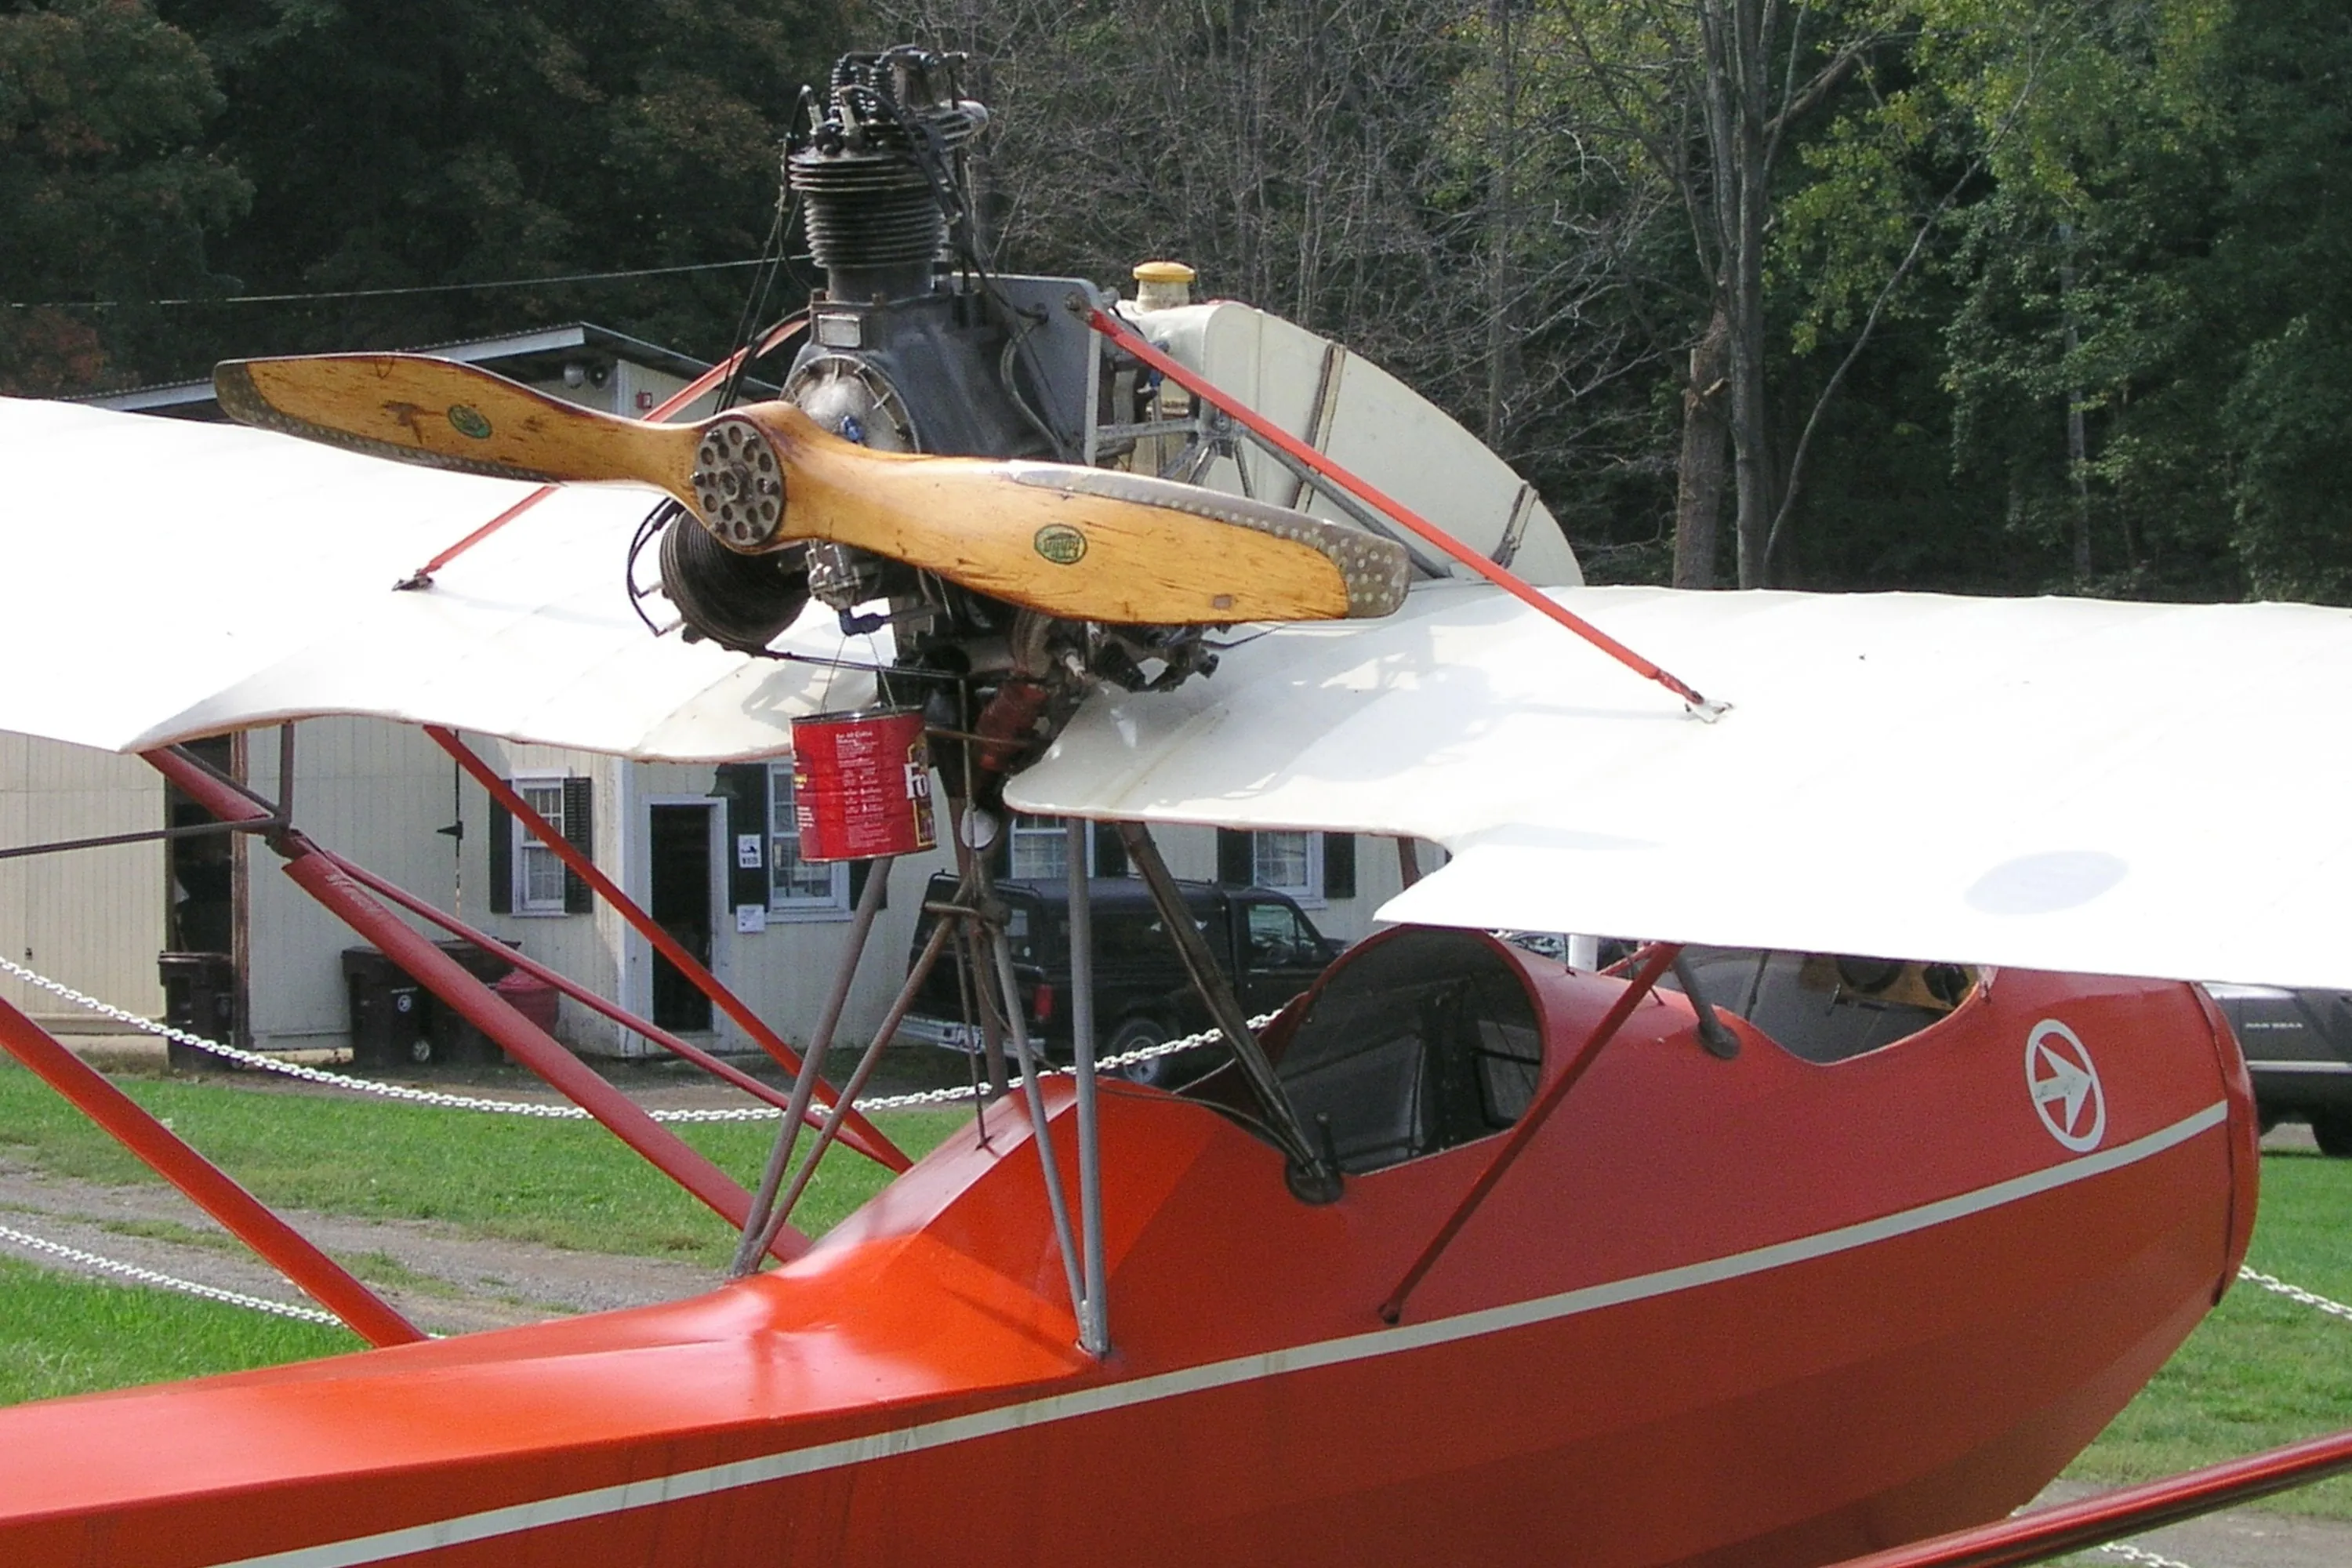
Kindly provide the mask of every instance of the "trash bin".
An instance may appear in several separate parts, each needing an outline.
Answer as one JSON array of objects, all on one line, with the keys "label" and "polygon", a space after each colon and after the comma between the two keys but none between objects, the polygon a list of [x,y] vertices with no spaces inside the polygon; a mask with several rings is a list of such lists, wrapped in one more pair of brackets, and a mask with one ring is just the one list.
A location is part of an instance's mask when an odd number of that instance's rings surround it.
[{"label": "trash bin", "polygon": [[[432,1060],[456,1063],[500,1060],[501,1053],[460,1013],[436,995],[425,994],[426,1035],[432,1048]],[[464,940],[436,942],[436,945],[473,976],[495,986],[514,973],[512,963]]]},{"label": "trash bin", "polygon": [[[226,1045],[237,1045],[237,993],[234,959],[227,953],[166,952],[159,953],[159,973],[165,995],[164,1021],[170,1026]],[[172,1068],[182,1070],[222,1070],[231,1065],[219,1056],[173,1041],[167,1041],[167,1058]]]},{"label": "trash bin", "polygon": [[497,982],[493,988],[511,1005],[543,1031],[551,1035],[555,1028],[560,1009],[561,994],[554,985],[523,971],[516,970]]},{"label": "trash bin", "polygon": [[426,1064],[435,1059],[436,1050],[428,1029],[426,993],[390,958],[372,946],[343,950],[341,960],[349,1002],[354,1063],[376,1067]]}]

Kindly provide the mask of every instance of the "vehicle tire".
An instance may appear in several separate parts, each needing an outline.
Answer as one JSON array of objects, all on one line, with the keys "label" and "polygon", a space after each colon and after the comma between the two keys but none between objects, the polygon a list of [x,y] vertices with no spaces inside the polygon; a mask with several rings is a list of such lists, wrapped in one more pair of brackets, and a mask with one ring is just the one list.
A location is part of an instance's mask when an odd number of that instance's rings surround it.
[{"label": "vehicle tire", "polygon": [[[1167,1030],[1153,1018],[1139,1016],[1122,1020],[1101,1048],[1101,1054],[1109,1057],[1159,1044],[1169,1037]],[[1117,1075],[1135,1083],[1159,1088],[1172,1088],[1183,1052],[1145,1059],[1116,1069]]]},{"label": "vehicle tire", "polygon": [[2310,1122],[2317,1145],[2323,1153],[2333,1158],[2352,1158],[2352,1110],[2313,1111]]}]

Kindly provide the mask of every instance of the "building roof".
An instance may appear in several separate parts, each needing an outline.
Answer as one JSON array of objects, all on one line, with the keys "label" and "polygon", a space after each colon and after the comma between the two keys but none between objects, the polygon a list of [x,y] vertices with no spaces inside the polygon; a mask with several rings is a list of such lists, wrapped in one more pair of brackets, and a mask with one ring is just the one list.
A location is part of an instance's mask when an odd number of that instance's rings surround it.
[{"label": "building roof", "polygon": [[[404,351],[494,369],[513,379],[527,382],[553,380],[561,376],[567,362],[602,368],[620,360],[689,381],[709,369],[711,363],[591,323],[577,321],[497,336],[424,345]],[[68,400],[110,409],[209,420],[222,419],[210,377],[89,395]],[[758,391],[772,395],[774,388],[760,383]]]}]

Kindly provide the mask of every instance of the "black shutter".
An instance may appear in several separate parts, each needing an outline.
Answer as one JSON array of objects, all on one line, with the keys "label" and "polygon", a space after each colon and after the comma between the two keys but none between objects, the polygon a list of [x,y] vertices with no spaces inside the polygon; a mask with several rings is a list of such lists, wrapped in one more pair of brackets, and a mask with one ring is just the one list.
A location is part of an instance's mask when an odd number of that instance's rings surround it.
[{"label": "black shutter", "polygon": [[1246,888],[1255,883],[1255,845],[1253,833],[1219,827],[1216,832],[1217,848],[1217,880],[1223,885]]},{"label": "black shutter", "polygon": [[514,817],[504,805],[494,798],[489,802],[488,839],[488,861],[489,870],[488,908],[494,914],[510,914],[513,910],[513,852]]},{"label": "black shutter", "polygon": [[[563,839],[593,861],[593,780],[585,776],[565,777],[562,786]],[[564,911],[568,914],[590,913],[593,908],[593,895],[587,882],[566,867],[564,887]]]},{"label": "black shutter", "polygon": [[1323,897],[1328,900],[1349,899],[1356,897],[1356,836],[1345,833],[1325,833],[1323,837]]},{"label": "black shutter", "polygon": [[[870,860],[852,860],[849,864],[849,904],[852,909],[857,908],[857,900],[866,896],[866,879],[874,874],[874,862]],[[885,881],[882,885],[882,901],[874,907],[879,910],[890,908],[890,884]]]},{"label": "black shutter", "polygon": [[[771,887],[768,860],[772,849],[769,830],[770,765],[763,762],[723,763],[717,768],[711,794],[725,799],[728,900],[730,908],[769,906]],[[745,866],[738,847],[746,837],[758,847],[755,863]]]},{"label": "black shutter", "polygon": [[1123,879],[1131,874],[1124,841],[1116,823],[1097,822],[1091,825],[1094,862],[1093,875],[1100,878]]}]

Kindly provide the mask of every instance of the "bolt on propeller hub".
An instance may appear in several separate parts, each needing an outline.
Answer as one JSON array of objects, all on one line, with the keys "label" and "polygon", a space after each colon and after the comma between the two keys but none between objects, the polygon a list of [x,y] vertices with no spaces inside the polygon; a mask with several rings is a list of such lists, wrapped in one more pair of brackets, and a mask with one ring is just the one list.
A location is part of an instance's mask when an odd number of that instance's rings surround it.
[{"label": "bolt on propeller hub", "polygon": [[703,522],[719,540],[737,550],[754,550],[772,540],[782,525],[784,501],[784,476],[766,437],[749,419],[730,418],[715,423],[704,433],[698,447],[691,480]]}]

